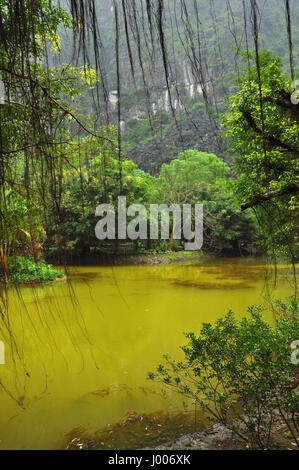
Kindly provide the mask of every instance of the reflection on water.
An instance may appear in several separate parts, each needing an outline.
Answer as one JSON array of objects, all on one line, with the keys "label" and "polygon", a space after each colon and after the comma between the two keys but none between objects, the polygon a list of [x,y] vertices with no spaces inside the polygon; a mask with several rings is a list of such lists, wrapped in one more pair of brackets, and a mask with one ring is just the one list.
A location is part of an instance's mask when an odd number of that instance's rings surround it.
[{"label": "reflection on water", "polygon": [[[65,433],[82,426],[91,432],[117,422],[130,411],[140,415],[161,411],[175,413],[182,411],[182,397],[168,393],[165,397],[158,385],[153,385],[146,380],[147,373],[160,363],[162,354],[169,353],[179,358],[179,347],[185,342],[182,332],[200,329],[201,323],[214,320],[231,309],[239,315],[245,314],[248,305],[265,303],[266,296],[265,281],[267,270],[263,264],[254,260],[208,259],[192,264],[174,264],[163,266],[71,267],[72,282],[52,284],[34,289],[23,288],[20,295],[12,289],[9,293],[9,318],[11,335],[2,327],[0,337],[6,344],[6,365],[0,367],[0,449],[50,449],[63,447]],[[275,292],[276,297],[284,297],[291,294],[287,265],[278,268],[278,286]]]}]

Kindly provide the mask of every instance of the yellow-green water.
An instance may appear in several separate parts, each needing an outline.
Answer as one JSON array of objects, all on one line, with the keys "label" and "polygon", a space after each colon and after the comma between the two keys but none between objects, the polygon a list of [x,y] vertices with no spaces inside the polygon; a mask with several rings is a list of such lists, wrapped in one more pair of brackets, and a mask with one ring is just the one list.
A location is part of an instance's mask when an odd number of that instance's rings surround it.
[{"label": "yellow-green water", "polygon": [[[0,366],[0,449],[58,449],[63,447],[65,434],[76,426],[84,426],[92,431],[119,420],[129,411],[140,413],[162,410],[172,412],[182,409],[182,397],[168,394],[165,399],[161,394],[160,387],[146,380],[147,372],[155,369],[165,352],[179,357],[179,346],[185,343],[183,332],[199,330],[203,322],[212,321],[232,308],[239,316],[245,314],[248,305],[266,303],[267,293],[265,281],[266,267],[257,260],[210,259],[184,265],[178,263],[162,266],[74,267],[71,271],[71,283],[57,283],[37,288],[22,288],[20,293],[9,291],[9,330],[14,335],[10,337],[1,323],[0,338],[6,346],[6,364]],[[274,293],[275,297],[285,297],[293,293],[287,275],[289,270],[285,265],[278,268],[278,286]]]}]

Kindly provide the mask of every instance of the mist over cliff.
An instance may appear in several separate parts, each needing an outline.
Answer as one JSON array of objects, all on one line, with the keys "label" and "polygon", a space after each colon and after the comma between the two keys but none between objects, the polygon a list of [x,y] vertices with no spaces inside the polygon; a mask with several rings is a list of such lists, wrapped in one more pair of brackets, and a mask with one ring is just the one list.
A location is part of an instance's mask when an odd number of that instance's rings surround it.
[{"label": "mist over cliff", "polygon": [[[222,155],[228,161],[225,142],[221,135],[220,116],[225,108],[227,99],[236,88],[233,78],[241,73],[245,52],[254,48],[254,36],[249,2],[243,1],[203,0],[167,1],[164,13],[164,28],[168,81],[165,77],[165,57],[161,51],[159,33],[147,15],[146,1],[131,2],[128,14],[122,7],[129,2],[118,0],[119,42],[119,59],[117,68],[115,35],[115,13],[112,0],[97,0],[98,37],[97,44],[101,65],[99,83],[93,94],[86,95],[84,106],[96,115],[98,123],[118,125],[122,136],[122,151],[146,170],[154,174],[159,171],[162,163],[171,161],[182,150],[193,148]],[[287,69],[289,59],[288,38],[286,32],[286,20],[283,0],[258,1],[259,43],[260,50],[267,49],[274,55],[279,55]],[[62,48],[59,57],[52,58],[54,62],[73,63],[87,62],[94,67],[99,60],[94,53],[94,45],[89,38],[86,58],[74,48],[71,34],[61,30]],[[298,57],[299,45],[299,17],[294,2],[292,6],[293,44],[295,61]],[[63,1],[62,6],[68,7],[68,1]],[[118,97],[118,84],[120,92]]]}]

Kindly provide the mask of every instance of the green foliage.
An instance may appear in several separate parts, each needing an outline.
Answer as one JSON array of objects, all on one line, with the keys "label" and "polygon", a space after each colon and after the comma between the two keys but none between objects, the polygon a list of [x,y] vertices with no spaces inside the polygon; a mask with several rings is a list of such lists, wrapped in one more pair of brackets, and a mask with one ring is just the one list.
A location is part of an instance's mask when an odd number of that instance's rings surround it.
[{"label": "green foliage", "polygon": [[[91,137],[81,141],[80,146],[72,145],[68,147],[70,158],[74,164],[72,167],[67,166],[63,172],[62,182],[63,192],[61,200],[60,220],[58,224],[53,221],[48,221],[48,239],[46,245],[46,253],[52,256],[61,251],[68,254],[88,254],[91,248],[97,247],[100,243],[95,236],[95,209],[99,204],[108,203],[117,208],[118,198],[120,194],[120,177],[122,186],[122,195],[127,197],[127,204],[140,203],[147,205],[154,182],[154,178],[141,170],[130,160],[123,158],[120,165],[116,152],[112,151],[109,146],[104,146]],[[115,129],[111,128],[101,131],[110,138],[116,140]]]},{"label": "green foliage", "polygon": [[[172,161],[170,165],[163,165],[160,176],[155,178],[139,169],[135,163],[123,157],[121,164],[122,195],[127,196],[127,204],[140,203],[149,208],[149,204],[162,203],[170,204],[203,203],[205,210],[205,250],[216,252],[233,252],[238,253],[256,240],[257,236],[256,227],[250,214],[242,214],[233,195],[233,189],[227,178],[229,167],[215,155],[206,154],[192,149],[179,155],[178,159]],[[112,204],[116,209],[120,192],[120,164],[116,155],[107,145],[106,149],[92,138],[85,138],[77,149],[73,142],[67,149],[67,153],[74,166],[64,168],[62,182],[62,192],[59,225],[52,221],[47,223],[47,232],[46,253],[52,256],[61,251],[71,254],[85,254],[99,245],[94,233],[95,221],[95,208],[103,202]],[[135,250],[149,250],[156,253],[161,253],[171,249],[181,249],[176,241],[152,240],[149,247],[142,243],[135,246]],[[110,139],[116,139],[115,130],[112,128],[106,131]]]},{"label": "green foliage", "polygon": [[8,277],[8,281],[11,283],[41,282],[52,281],[58,278],[62,278],[63,274],[59,271],[52,268],[52,266],[41,261],[37,262],[33,258],[18,256],[9,258],[7,265],[9,273]]},{"label": "green foliage", "polygon": [[[44,228],[59,226],[59,220],[62,174],[68,164],[73,167],[72,162],[68,162],[71,136],[78,134],[78,127],[88,133],[93,125],[92,119],[82,105],[82,96],[89,90],[93,89],[98,79],[95,70],[86,66],[76,67],[66,64],[51,68],[45,58],[49,46],[54,54],[58,54],[61,42],[57,31],[59,27],[72,27],[71,17],[64,9],[46,0],[38,0],[34,2],[24,1],[20,10],[16,3],[0,0],[1,20],[1,30],[6,41],[0,42],[1,75],[5,88],[5,96],[10,102],[1,103],[0,108],[1,132],[1,165],[2,169],[0,199],[1,218],[0,225],[0,247],[3,267],[10,257],[18,255],[32,256],[37,261],[41,256],[46,236]],[[98,140],[102,141],[103,135]]]},{"label": "green foliage", "polygon": [[137,146],[144,146],[147,142],[155,137],[159,138],[169,130],[170,126],[171,119],[170,114],[164,111],[159,110],[155,115],[151,117],[151,121],[149,118],[138,120],[140,119],[130,119],[126,124],[126,129],[123,138],[123,148],[125,152],[129,151],[133,148]]},{"label": "green foliage", "polygon": [[[287,190],[290,186],[298,181],[299,162],[298,158],[299,144],[299,116],[297,107],[292,105],[291,100],[292,90],[290,78],[283,74],[280,58],[274,58],[266,51],[260,54],[260,81],[256,65],[252,65],[237,81],[241,88],[239,92],[230,98],[230,103],[223,120],[223,124],[227,130],[226,134],[230,142],[232,154],[237,155],[234,159],[235,170],[239,177],[235,184],[236,192],[240,201],[255,206],[258,218],[264,234],[264,245],[270,254],[287,256],[294,261],[298,255],[298,240],[296,235],[299,221],[299,212],[298,197]],[[286,191],[285,195],[264,201],[262,196],[274,191]],[[250,53],[249,60],[253,57]]]},{"label": "green foliage", "polygon": [[150,379],[159,381],[178,392],[194,400],[216,421],[224,424],[249,443],[252,448],[266,449],[273,447],[272,430],[278,415],[283,421],[299,447],[298,430],[299,397],[295,390],[296,386],[295,378],[296,366],[291,363],[291,343],[299,338],[299,310],[298,305],[295,301],[287,305],[281,302],[279,306],[282,315],[272,326],[263,319],[261,307],[252,307],[248,309],[248,316],[239,320],[231,311],[214,324],[204,324],[198,336],[192,333],[186,335],[189,341],[188,345],[182,348],[186,359],[180,362],[173,360],[170,356],[165,356],[165,363],[157,368],[157,372],[148,374]]},{"label": "green foliage", "polygon": [[226,163],[215,155],[193,150],[188,150],[178,155],[178,159],[173,160],[169,165],[163,164],[155,192],[153,194],[153,199],[170,204],[204,204],[204,250],[216,252],[231,252],[240,253],[245,246],[253,243],[257,240],[258,234],[253,218],[251,214],[241,214],[238,201],[234,195],[234,188],[228,178],[230,170]]},{"label": "green foliage", "polygon": [[8,257],[13,254],[32,256],[37,260],[41,255],[46,235],[42,223],[42,219],[40,211],[36,203],[40,201],[35,197],[28,199],[23,188],[9,187],[4,186],[5,205],[1,211],[5,213],[6,221],[5,230],[4,234],[5,238],[5,253]]}]

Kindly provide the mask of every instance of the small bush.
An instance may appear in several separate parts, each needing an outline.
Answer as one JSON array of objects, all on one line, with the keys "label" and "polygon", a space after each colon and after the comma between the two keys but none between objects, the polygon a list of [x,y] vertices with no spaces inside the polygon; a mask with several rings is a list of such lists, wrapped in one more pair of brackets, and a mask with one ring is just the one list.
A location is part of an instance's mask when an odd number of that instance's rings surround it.
[{"label": "small bush", "polygon": [[40,261],[36,263],[33,258],[27,257],[18,256],[9,259],[7,264],[9,272],[8,281],[14,283],[20,283],[41,281],[43,282],[48,281],[52,281],[59,277],[62,277],[63,275],[60,271],[53,269],[52,266]]},{"label": "small bush", "polygon": [[282,422],[299,448],[299,398],[296,379],[296,367],[291,361],[291,343],[299,339],[299,311],[297,302],[293,302],[289,305],[279,304],[283,314],[272,326],[262,318],[262,309],[258,307],[249,307],[249,316],[240,320],[231,312],[217,321],[215,325],[204,324],[198,337],[193,333],[186,334],[190,344],[182,348],[185,358],[181,363],[165,355],[165,363],[159,366],[156,373],[150,373],[149,378],[160,382],[195,401],[210,415],[212,420],[223,423],[249,444],[250,448],[267,449],[273,447],[273,430],[278,421]]}]

